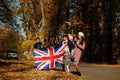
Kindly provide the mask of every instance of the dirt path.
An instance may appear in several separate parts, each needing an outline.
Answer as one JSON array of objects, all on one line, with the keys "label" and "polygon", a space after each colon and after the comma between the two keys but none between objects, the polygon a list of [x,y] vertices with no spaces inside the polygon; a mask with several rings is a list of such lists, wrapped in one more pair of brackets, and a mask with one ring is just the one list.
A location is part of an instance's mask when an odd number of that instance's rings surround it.
[{"label": "dirt path", "polygon": [[[89,64],[84,63],[80,64],[80,65],[82,76],[83,77],[87,79],[85,80],[120,80],[120,68],[116,67],[113,66],[113,68],[111,65],[107,66],[108,65],[104,66],[106,65],[99,65]],[[73,70],[75,70],[73,66],[72,69]]]}]

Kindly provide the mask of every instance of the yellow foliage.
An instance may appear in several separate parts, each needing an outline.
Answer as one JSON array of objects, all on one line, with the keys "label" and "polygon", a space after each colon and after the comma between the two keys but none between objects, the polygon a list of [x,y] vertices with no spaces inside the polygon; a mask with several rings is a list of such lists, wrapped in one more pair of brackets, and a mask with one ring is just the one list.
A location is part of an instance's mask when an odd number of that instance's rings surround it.
[{"label": "yellow foliage", "polygon": [[24,3],[26,1],[24,0],[20,0],[21,3]]},{"label": "yellow foliage", "polygon": [[23,41],[21,46],[23,50],[29,49],[28,50],[32,48],[33,48],[34,42],[35,41],[30,40],[27,40]]},{"label": "yellow foliage", "polygon": [[41,41],[45,39],[46,38],[48,38],[48,34],[43,33],[39,33],[39,37]]},{"label": "yellow foliage", "polygon": [[71,25],[71,22],[66,22],[68,21],[64,22],[69,25]]}]

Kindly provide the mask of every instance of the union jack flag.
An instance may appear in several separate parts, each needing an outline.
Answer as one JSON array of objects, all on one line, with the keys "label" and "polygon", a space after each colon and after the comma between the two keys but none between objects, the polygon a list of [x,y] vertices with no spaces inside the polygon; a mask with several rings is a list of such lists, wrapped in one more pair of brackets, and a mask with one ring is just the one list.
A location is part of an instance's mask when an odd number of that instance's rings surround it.
[{"label": "union jack flag", "polygon": [[64,44],[64,45],[53,48],[42,49],[38,50],[39,49],[34,49],[34,57],[35,65],[37,70],[49,69],[53,69],[55,67],[63,65],[62,64],[63,54],[64,56],[63,52],[64,54],[64,50],[67,46],[67,44]]}]

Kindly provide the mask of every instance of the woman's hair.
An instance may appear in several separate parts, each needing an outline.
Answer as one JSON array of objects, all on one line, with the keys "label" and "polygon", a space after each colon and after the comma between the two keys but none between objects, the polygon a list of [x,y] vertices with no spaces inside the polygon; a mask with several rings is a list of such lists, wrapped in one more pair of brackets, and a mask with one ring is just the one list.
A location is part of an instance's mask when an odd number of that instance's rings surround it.
[{"label": "woman's hair", "polygon": [[36,40],[41,38],[37,37]]},{"label": "woman's hair", "polygon": [[80,43],[81,44],[83,44],[83,42],[86,42],[86,38],[84,37],[82,37],[82,39]]}]

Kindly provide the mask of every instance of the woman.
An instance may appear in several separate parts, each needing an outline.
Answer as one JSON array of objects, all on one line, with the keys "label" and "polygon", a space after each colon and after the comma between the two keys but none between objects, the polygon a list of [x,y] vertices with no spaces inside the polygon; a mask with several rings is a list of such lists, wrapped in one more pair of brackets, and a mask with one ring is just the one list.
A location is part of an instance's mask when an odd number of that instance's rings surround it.
[{"label": "woman", "polygon": [[86,45],[84,33],[80,32],[78,34],[78,40],[76,41],[76,45],[74,49],[73,56],[75,58],[75,62],[73,62],[74,65],[76,69],[78,75],[81,75],[80,70],[78,64],[80,60],[82,52],[85,48],[85,44]]}]

